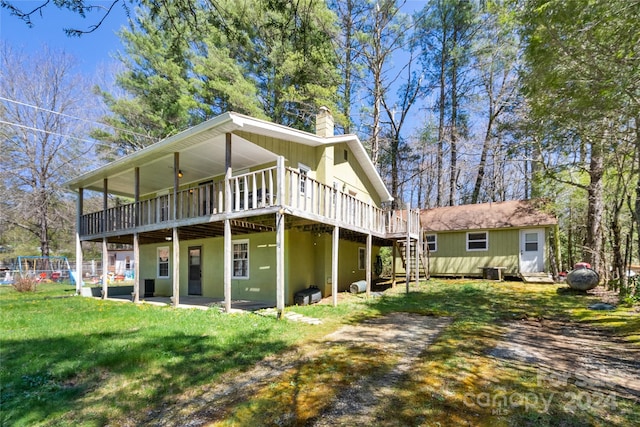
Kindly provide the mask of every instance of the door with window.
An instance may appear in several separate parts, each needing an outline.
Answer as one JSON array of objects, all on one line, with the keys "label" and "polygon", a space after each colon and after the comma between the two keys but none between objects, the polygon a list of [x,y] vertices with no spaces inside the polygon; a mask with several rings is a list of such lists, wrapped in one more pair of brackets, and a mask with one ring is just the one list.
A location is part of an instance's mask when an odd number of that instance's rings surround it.
[{"label": "door with window", "polygon": [[202,295],[202,278],[201,251],[202,251],[200,246],[196,247],[189,247],[188,250],[189,255],[188,258],[188,295]]},{"label": "door with window", "polygon": [[544,230],[540,229],[520,230],[520,269],[521,273],[529,273],[544,272]]}]

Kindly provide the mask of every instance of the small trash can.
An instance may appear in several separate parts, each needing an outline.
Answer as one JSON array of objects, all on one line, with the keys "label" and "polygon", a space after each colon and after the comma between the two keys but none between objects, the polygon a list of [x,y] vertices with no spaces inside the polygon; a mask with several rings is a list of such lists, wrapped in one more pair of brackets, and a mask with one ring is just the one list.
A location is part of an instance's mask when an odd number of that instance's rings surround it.
[{"label": "small trash can", "polygon": [[322,295],[320,289],[314,286],[309,287],[309,288],[295,293],[294,298],[294,303],[301,306],[303,305],[307,305],[319,302],[322,298]]},{"label": "small trash can", "polygon": [[361,280],[359,281],[353,282],[350,286],[350,291],[352,294],[356,294],[361,293],[366,291],[366,280]]}]

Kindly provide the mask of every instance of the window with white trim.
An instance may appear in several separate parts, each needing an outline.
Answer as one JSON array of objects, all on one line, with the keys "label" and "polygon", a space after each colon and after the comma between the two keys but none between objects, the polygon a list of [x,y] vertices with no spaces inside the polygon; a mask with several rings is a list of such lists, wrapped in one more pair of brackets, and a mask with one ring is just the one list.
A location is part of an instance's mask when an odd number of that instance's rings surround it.
[{"label": "window with white trim", "polygon": [[484,251],[488,250],[488,232],[468,232],[466,240],[467,244],[467,251]]},{"label": "window with white trim", "polygon": [[170,252],[168,246],[157,247],[157,278],[169,278],[169,256]]},{"label": "window with white trim", "polygon": [[426,248],[427,248],[429,252],[436,252],[437,250],[437,235],[435,234],[428,234],[425,236],[426,240]]},{"label": "window with white trim", "polygon": [[306,193],[308,182],[307,177],[308,179],[308,173],[309,173],[311,169],[307,166],[303,164],[299,163],[298,168],[299,166],[300,176],[300,194],[302,195],[306,194]]},{"label": "window with white trim", "polygon": [[233,246],[233,279],[249,279],[249,240],[236,240],[232,242]]},{"label": "window with white trim", "polygon": [[361,270],[365,270],[366,268],[366,248],[362,247],[358,248],[358,269]]}]

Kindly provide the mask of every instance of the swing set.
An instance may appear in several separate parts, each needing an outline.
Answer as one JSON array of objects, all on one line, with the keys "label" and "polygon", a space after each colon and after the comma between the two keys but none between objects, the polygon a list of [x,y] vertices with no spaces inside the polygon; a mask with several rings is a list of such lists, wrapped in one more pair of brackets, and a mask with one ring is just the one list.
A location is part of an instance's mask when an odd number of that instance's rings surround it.
[{"label": "swing set", "polygon": [[67,257],[63,256],[17,256],[15,272],[21,277],[33,278],[39,282],[49,281],[54,282],[61,282],[68,279],[73,284],[74,280]]}]

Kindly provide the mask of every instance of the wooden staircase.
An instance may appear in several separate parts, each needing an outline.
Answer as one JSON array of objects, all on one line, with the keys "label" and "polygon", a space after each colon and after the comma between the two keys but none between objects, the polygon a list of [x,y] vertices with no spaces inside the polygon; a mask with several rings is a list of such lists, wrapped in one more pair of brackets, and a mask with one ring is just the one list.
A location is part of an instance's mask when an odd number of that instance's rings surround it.
[{"label": "wooden staircase", "polygon": [[[428,266],[428,261],[423,249],[423,239],[419,238],[408,238],[396,240],[396,246],[397,254],[400,256],[405,272],[409,272],[407,280],[419,280],[421,277],[426,279],[429,275]],[[408,246],[409,257],[407,260],[407,244]]]}]

